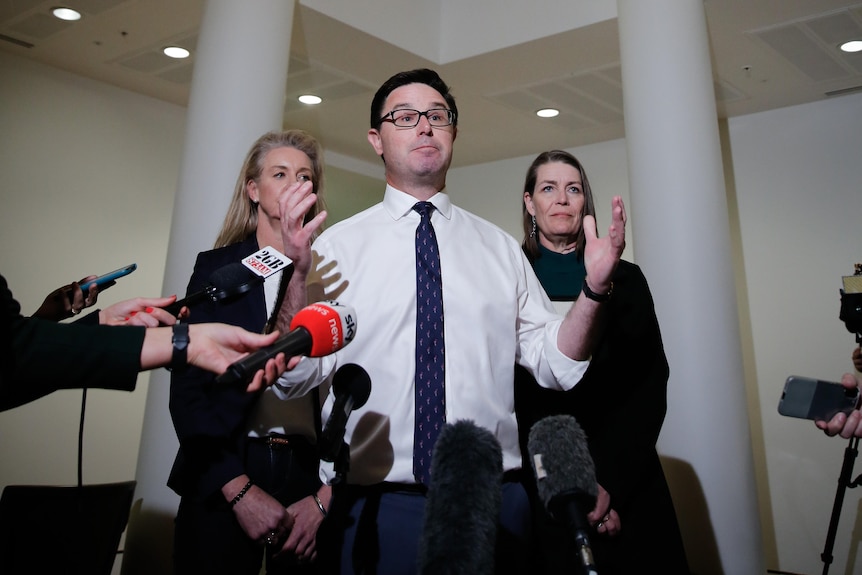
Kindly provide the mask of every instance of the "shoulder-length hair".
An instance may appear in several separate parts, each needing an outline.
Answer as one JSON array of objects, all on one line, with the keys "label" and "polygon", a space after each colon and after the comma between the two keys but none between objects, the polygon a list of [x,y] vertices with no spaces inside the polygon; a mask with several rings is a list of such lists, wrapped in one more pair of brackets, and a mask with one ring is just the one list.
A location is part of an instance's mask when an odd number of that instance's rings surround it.
[{"label": "shoulder-length hair", "polygon": [[246,157],[236,183],[232,199],[221,230],[215,242],[215,248],[226,246],[243,240],[256,231],[258,223],[258,207],[248,196],[246,186],[251,180],[258,181],[262,172],[264,159],[271,150],[283,147],[294,148],[308,155],[312,165],[312,186],[318,200],[305,216],[306,223],[326,208],[323,196],[324,184],[322,149],[315,138],[303,130],[288,130],[279,132],[274,131],[264,134],[253,144]]},{"label": "shoulder-length hair", "polygon": [[587,215],[595,216],[595,207],[590,185],[583,165],[571,154],[562,150],[553,150],[543,152],[536,157],[528,169],[521,198],[522,210],[522,221],[524,236],[522,243],[522,247],[530,262],[535,261],[540,255],[538,234],[531,238],[532,226],[532,217],[527,210],[523,194],[528,194],[532,197],[536,187],[538,168],[545,164],[558,162],[570,165],[580,173],[585,199],[581,215],[581,225],[576,242],[576,249],[579,258],[583,260],[585,240],[585,234],[583,228],[583,218]]}]

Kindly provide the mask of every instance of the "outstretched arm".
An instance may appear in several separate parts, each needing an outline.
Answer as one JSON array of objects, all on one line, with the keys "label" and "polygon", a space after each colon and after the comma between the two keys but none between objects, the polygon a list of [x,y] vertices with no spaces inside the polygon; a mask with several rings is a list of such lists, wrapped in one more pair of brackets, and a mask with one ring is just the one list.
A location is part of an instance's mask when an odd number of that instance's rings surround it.
[{"label": "outstretched arm", "polygon": [[[585,215],[583,223],[586,240],[585,251],[586,283],[589,290],[595,294],[604,295],[612,292],[612,277],[625,247],[625,234],[626,216],[624,204],[620,196],[615,196],[612,201],[612,218],[608,235],[602,239],[597,236],[595,217]],[[565,317],[559,332],[557,343],[561,353],[575,360],[585,360],[590,357],[601,326],[601,317],[602,303],[589,298],[582,292]]]},{"label": "outstretched arm", "polygon": [[[189,364],[216,373],[223,373],[230,365],[250,352],[273,343],[280,333],[276,332],[264,335],[251,333],[239,327],[214,323],[189,325],[189,342],[187,356]],[[167,327],[147,328],[141,352],[141,370],[170,365],[173,353],[172,328]],[[276,358],[269,361],[264,369],[258,371],[246,390],[255,391],[266,385],[273,383],[285,368],[283,353]]]}]

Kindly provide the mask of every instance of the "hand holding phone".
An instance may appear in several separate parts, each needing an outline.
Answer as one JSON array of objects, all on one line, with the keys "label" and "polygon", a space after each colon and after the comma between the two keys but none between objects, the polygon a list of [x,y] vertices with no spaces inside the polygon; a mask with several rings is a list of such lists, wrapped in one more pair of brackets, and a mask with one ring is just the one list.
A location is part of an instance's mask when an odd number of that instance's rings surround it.
[{"label": "hand holding phone", "polygon": [[839,383],[798,376],[789,376],[786,381],[778,407],[779,414],[786,416],[814,420],[830,421],[839,411],[848,414],[857,407],[859,400],[859,391],[858,387],[848,388]]},{"label": "hand holding phone", "polygon": [[136,264],[131,264],[88,281],[83,280],[65,285],[52,291],[45,299],[39,308],[31,316],[50,321],[60,321],[78,313],[84,308],[95,304],[96,298],[89,302],[89,288],[93,285],[97,285],[100,291],[113,284],[117,278],[127,275],[136,269]]},{"label": "hand holding phone", "polygon": [[88,294],[90,286],[95,284],[100,290],[108,284],[114,282],[118,278],[126,276],[136,270],[137,264],[133,263],[98,277],[90,281],[79,284],[81,289],[85,296]]}]

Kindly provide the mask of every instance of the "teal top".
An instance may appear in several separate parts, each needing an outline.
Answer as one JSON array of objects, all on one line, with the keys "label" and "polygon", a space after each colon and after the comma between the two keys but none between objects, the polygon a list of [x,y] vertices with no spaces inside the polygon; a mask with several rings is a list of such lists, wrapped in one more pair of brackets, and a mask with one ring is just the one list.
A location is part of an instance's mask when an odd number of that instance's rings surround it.
[{"label": "teal top", "polygon": [[538,278],[551,300],[575,300],[580,293],[581,288],[586,272],[583,260],[579,259],[576,250],[566,254],[562,254],[549,250],[539,243],[540,256],[533,261],[533,268]]}]

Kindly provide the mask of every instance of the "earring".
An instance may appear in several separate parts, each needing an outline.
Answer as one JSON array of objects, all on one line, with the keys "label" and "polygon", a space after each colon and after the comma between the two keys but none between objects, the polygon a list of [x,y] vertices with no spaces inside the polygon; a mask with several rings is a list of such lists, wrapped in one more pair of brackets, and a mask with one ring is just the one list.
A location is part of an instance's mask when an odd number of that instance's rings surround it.
[{"label": "earring", "polygon": [[530,238],[532,238],[536,237],[537,231],[537,225],[535,216],[532,216],[531,221],[532,219],[532,229],[530,234]]}]

